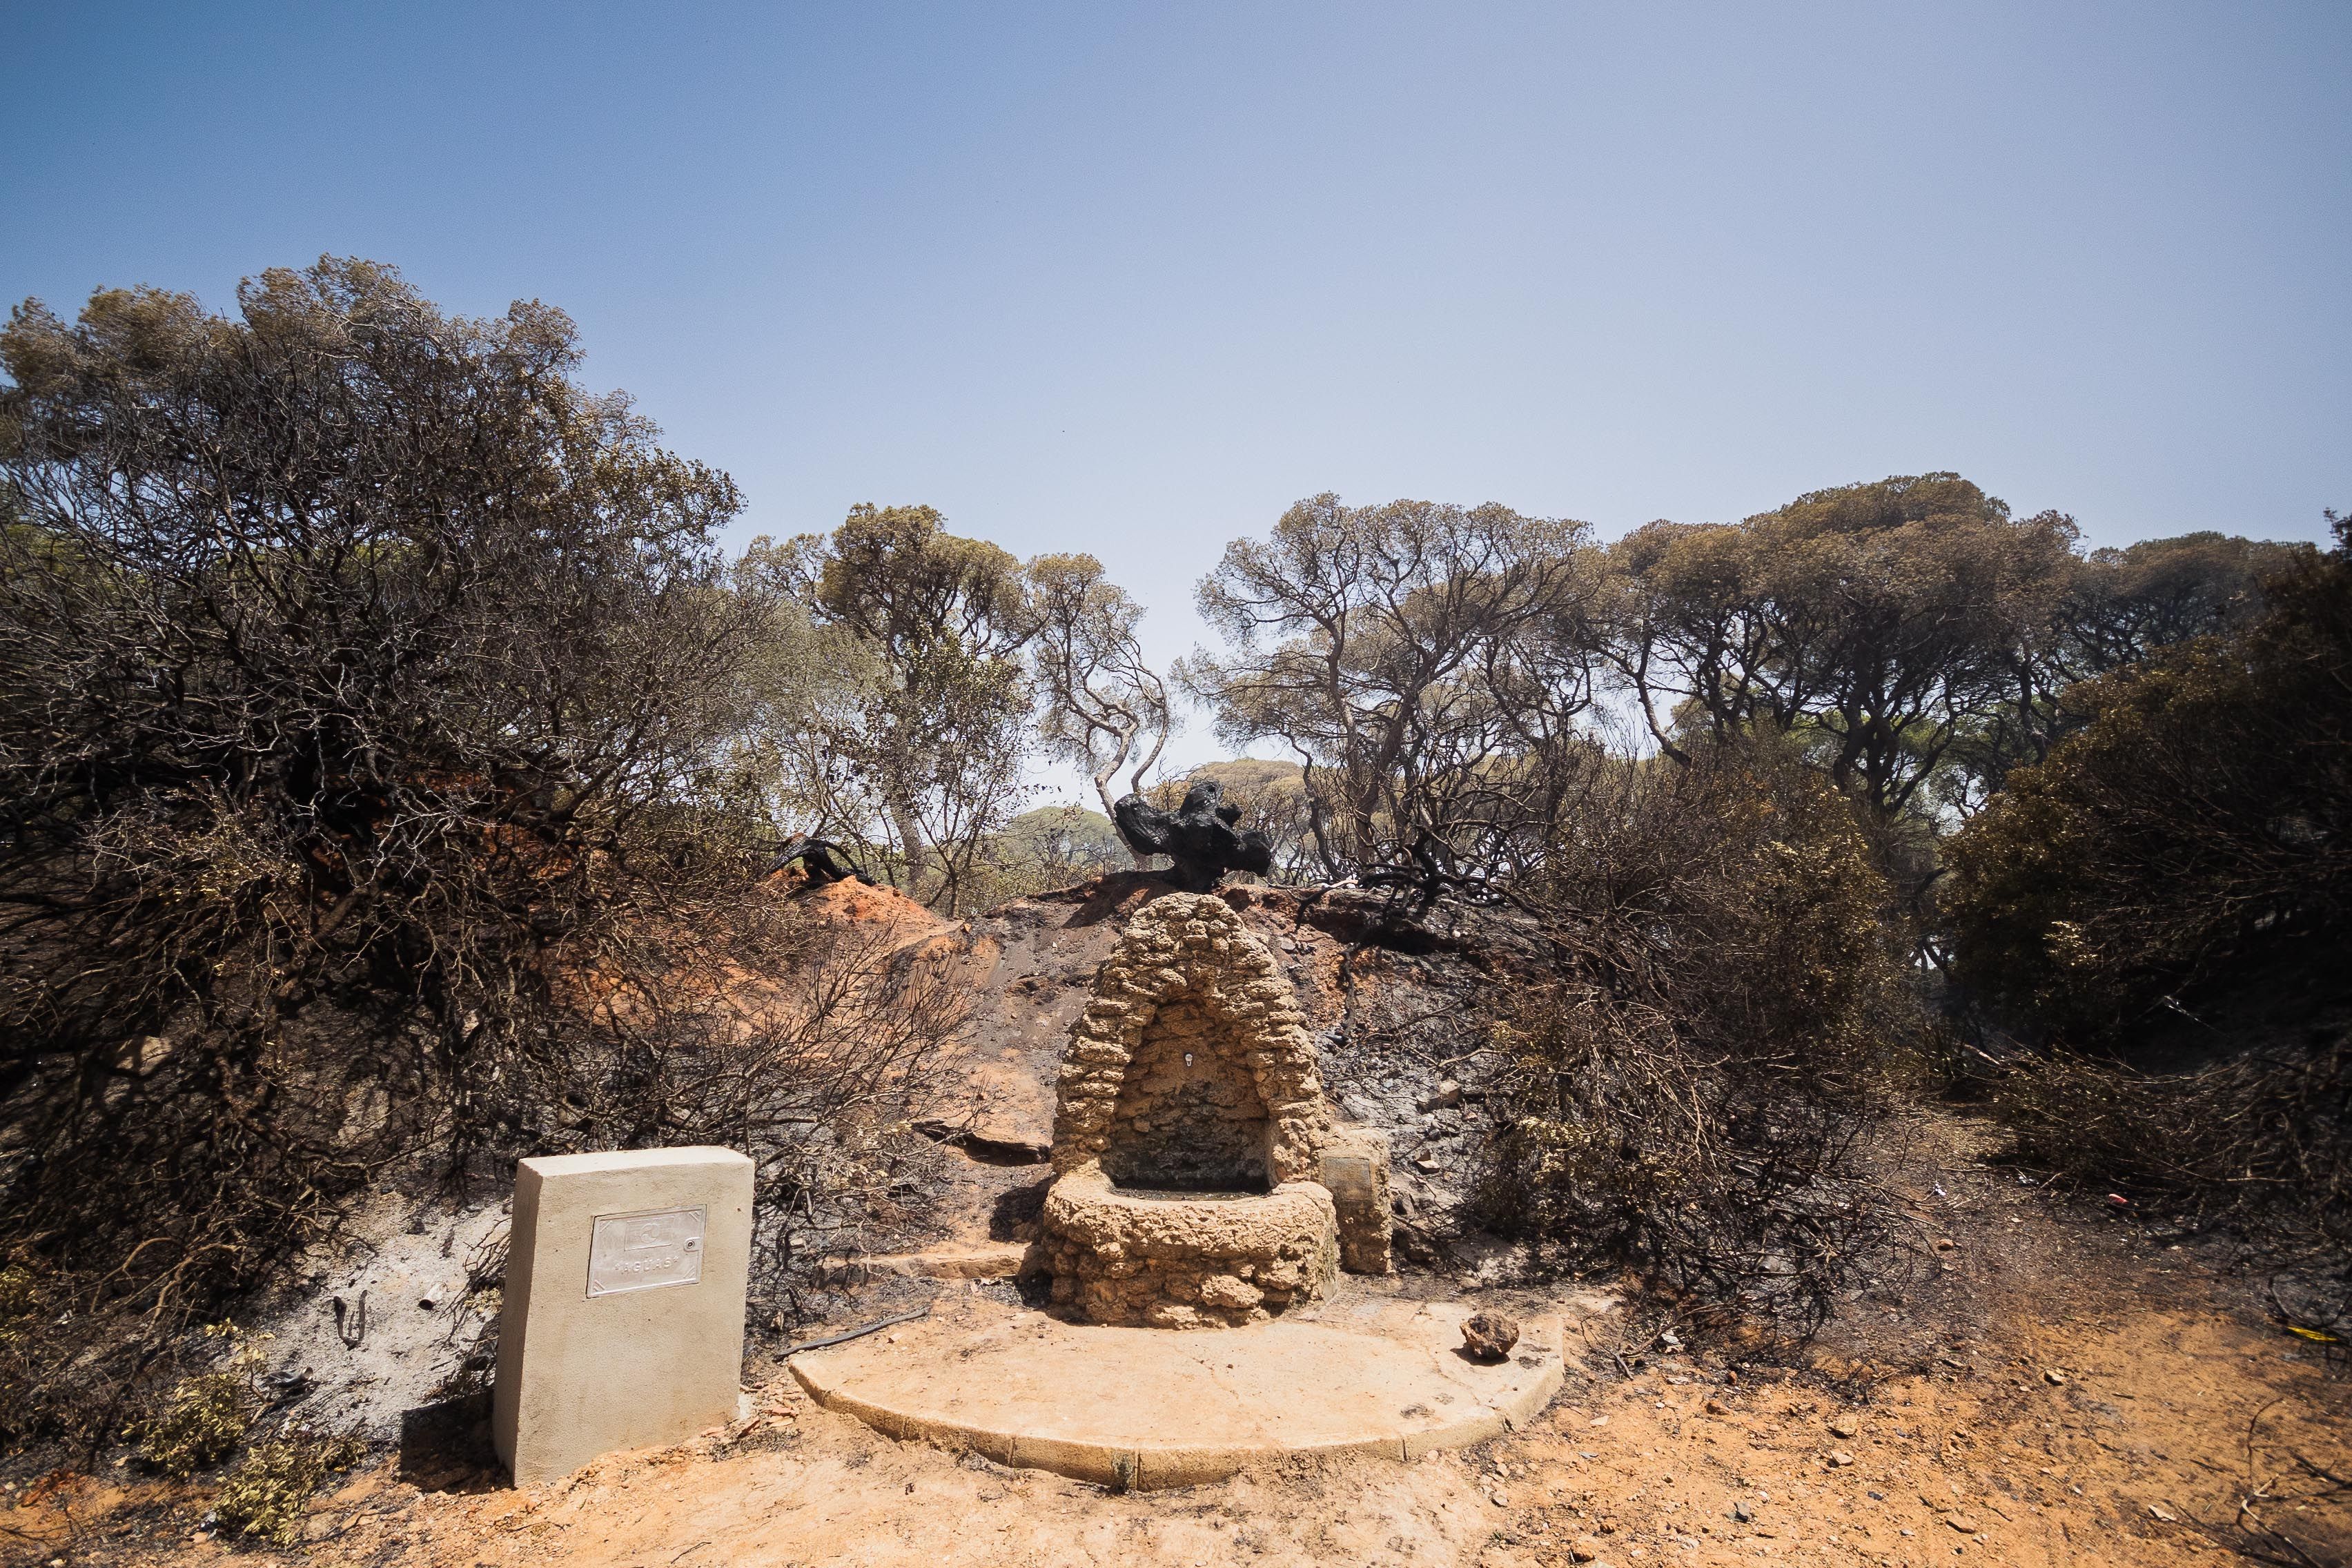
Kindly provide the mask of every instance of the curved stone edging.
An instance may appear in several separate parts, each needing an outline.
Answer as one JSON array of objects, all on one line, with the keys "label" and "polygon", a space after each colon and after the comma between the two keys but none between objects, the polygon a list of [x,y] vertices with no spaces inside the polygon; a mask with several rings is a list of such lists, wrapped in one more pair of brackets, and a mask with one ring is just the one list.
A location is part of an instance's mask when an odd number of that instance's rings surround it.
[{"label": "curved stone edging", "polygon": [[[1475,1367],[1435,1343],[1459,1331],[1443,1322],[1420,1344],[1288,1321],[1213,1335],[1052,1324],[1026,1345],[1018,1337],[939,1331],[894,1348],[861,1342],[793,1357],[793,1375],[821,1406],[856,1417],[892,1437],[934,1443],[1114,1488],[1159,1489],[1219,1480],[1254,1463],[1293,1454],[1367,1455],[1403,1460],[1486,1441],[1534,1419],[1564,1381],[1558,1320],[1529,1325],[1528,1342],[1544,1342],[1535,1366]],[[1276,1386],[1220,1375],[1222,1370],[1294,1373]],[[1092,1369],[1090,1381],[1073,1381],[1077,1368]]]}]

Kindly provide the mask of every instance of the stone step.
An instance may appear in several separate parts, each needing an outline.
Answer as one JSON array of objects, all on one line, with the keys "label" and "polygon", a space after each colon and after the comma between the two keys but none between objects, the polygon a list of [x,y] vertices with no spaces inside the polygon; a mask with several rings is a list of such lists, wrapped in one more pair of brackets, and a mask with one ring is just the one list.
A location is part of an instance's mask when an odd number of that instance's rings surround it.
[{"label": "stone step", "polygon": [[1036,1260],[1033,1256],[1034,1243],[1006,1242],[933,1248],[909,1254],[872,1255],[829,1263],[824,1271],[827,1279],[852,1282],[873,1278],[914,1278],[941,1279],[1011,1279],[1031,1270]]}]

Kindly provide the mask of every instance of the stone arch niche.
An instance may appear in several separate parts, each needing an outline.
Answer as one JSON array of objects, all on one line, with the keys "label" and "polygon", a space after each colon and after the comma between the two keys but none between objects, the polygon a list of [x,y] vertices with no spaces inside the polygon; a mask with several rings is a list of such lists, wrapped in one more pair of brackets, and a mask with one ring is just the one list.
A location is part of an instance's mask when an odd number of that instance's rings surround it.
[{"label": "stone arch niche", "polygon": [[[1332,1150],[1351,1147],[1332,1127],[1304,1016],[1277,962],[1215,895],[1170,894],[1142,907],[1103,966],[1066,1053],[1058,1089],[1053,1158],[1056,1177],[1045,1198],[1042,1237],[1055,1302],[1093,1322],[1213,1328],[1260,1321],[1323,1294],[1339,1266],[1339,1218],[1326,1176]],[[1377,1182],[1381,1272],[1386,1265],[1385,1161]]]}]

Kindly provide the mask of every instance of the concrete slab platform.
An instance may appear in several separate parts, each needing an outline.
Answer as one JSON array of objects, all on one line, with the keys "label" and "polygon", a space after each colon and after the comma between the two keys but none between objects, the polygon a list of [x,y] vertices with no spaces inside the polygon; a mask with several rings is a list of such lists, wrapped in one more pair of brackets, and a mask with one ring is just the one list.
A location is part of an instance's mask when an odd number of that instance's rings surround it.
[{"label": "concrete slab platform", "polygon": [[1033,1311],[982,1324],[932,1321],[793,1357],[791,1371],[814,1399],[892,1436],[973,1450],[1001,1463],[1045,1469],[1100,1484],[1146,1489],[1218,1480],[1254,1462],[1294,1454],[1381,1455],[1404,1460],[1486,1440],[1533,1418],[1562,1385],[1562,1322],[1555,1316],[1524,1321],[1518,1351],[1501,1365],[1477,1364],[1458,1352],[1468,1305],[1369,1300],[1316,1322],[1284,1320],[1236,1330],[1192,1331],[1072,1324]]}]

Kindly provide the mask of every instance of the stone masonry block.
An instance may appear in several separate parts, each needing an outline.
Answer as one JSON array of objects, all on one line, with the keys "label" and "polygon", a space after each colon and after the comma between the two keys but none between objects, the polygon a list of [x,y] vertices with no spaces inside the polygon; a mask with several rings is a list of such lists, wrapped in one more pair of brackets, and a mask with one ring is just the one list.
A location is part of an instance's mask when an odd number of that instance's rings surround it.
[{"label": "stone masonry block", "polygon": [[1320,1156],[1320,1183],[1331,1194],[1337,1212],[1341,1268],[1352,1274],[1385,1275],[1391,1272],[1392,1216],[1387,1136],[1373,1128],[1339,1128],[1332,1131]]}]

